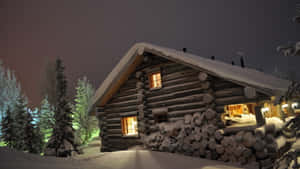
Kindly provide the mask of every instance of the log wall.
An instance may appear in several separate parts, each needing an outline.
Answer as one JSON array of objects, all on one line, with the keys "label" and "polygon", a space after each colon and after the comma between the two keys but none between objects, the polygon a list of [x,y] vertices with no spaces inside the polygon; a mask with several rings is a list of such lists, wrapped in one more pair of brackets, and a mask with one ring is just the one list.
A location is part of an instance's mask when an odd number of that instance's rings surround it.
[{"label": "log wall", "polygon": [[[99,114],[99,126],[101,129],[102,147],[101,151],[110,151],[127,149],[131,146],[138,144],[143,144],[153,150],[175,152],[212,159],[217,159],[225,161],[241,161],[245,163],[256,160],[255,152],[251,147],[250,142],[245,146],[239,142],[229,140],[233,138],[225,135],[219,131],[225,127],[221,119],[221,114],[224,110],[224,105],[251,102],[255,102],[267,99],[266,95],[258,93],[256,98],[248,99],[244,93],[244,87],[223,79],[209,75],[203,71],[193,69],[183,65],[162,59],[157,59],[153,56],[148,56],[144,61],[129,78],[126,82],[105,106],[101,110]],[[135,138],[123,137],[122,134],[121,117],[135,114],[138,118],[138,126],[139,136]],[[148,74],[160,68],[162,80],[162,88],[153,90],[149,86]],[[152,113],[163,108],[167,111],[167,121],[163,123],[156,123]],[[244,137],[250,137],[251,133]],[[236,152],[236,156],[231,154]],[[246,154],[241,157],[241,153]]]}]

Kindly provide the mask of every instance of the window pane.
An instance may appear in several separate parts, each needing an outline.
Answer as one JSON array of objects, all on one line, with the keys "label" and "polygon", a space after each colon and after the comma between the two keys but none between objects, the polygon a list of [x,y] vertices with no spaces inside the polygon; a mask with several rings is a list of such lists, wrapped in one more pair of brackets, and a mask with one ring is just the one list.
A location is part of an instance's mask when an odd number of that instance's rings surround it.
[{"label": "window pane", "polygon": [[241,124],[249,125],[256,124],[255,108],[256,104],[254,103],[248,103],[246,104],[241,104],[229,105],[225,106],[225,112],[222,114],[223,120],[227,125],[232,125],[236,124],[243,125]]},{"label": "window pane", "polygon": [[132,116],[130,117],[126,117],[122,118],[122,127],[123,135],[134,135],[138,134],[137,122],[137,118],[136,116]]},{"label": "window pane", "polygon": [[150,78],[150,88],[160,88],[162,84],[161,81],[161,76],[160,72],[156,73],[153,73]]}]

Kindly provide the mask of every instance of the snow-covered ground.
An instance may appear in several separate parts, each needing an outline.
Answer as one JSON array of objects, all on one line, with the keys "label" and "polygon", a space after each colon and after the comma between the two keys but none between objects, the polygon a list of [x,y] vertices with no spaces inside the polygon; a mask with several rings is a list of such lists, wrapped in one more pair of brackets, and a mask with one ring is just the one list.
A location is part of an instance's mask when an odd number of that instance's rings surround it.
[{"label": "snow-covered ground", "polygon": [[37,155],[29,154],[8,149],[9,148],[0,147],[0,169],[229,169],[252,168],[257,168],[256,166],[240,167],[236,165],[215,161],[197,158],[189,157],[181,155],[168,153],[148,151],[146,150],[138,150],[134,149],[126,151],[122,151],[105,153],[94,153],[99,147],[94,146],[93,148],[89,148],[90,155],[77,156],[73,158],[64,158],[46,157],[42,157]]}]

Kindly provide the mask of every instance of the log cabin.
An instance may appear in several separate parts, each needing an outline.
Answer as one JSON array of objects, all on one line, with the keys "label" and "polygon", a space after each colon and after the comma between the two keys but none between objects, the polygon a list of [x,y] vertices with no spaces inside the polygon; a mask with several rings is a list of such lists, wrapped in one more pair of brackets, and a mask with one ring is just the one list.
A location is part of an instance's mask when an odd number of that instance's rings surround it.
[{"label": "log cabin", "polygon": [[284,110],[285,104],[278,101],[280,97],[289,89],[290,81],[278,78],[253,69],[225,63],[214,59],[198,56],[182,51],[167,48],[147,43],[137,43],[131,48],[109,74],[97,90],[93,99],[90,114],[97,116],[99,121],[100,135],[102,142],[101,151],[110,151],[125,150],[132,146],[141,145],[153,150],[166,151],[226,161],[240,161],[244,163],[259,159],[265,160],[269,154],[265,152],[266,146],[264,138],[260,138],[261,144],[257,144],[254,130],[265,124],[266,118],[276,117],[280,119],[289,114]]}]

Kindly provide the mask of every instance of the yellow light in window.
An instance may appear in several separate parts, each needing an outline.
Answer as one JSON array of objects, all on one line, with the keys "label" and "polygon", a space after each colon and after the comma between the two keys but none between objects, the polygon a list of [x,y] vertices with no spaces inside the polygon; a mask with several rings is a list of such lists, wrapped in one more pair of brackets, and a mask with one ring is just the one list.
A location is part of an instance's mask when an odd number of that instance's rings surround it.
[{"label": "yellow light in window", "polygon": [[291,106],[293,109],[297,108],[299,104],[296,102],[294,104],[293,102]]},{"label": "yellow light in window", "polygon": [[154,88],[160,88],[161,86],[161,76],[160,72],[156,73],[153,73],[151,76],[151,81],[150,82],[151,86],[149,87]]},{"label": "yellow light in window", "polygon": [[269,111],[271,109],[268,107],[263,107],[265,108],[261,108],[261,112],[264,113]]},{"label": "yellow light in window", "polygon": [[288,107],[288,104],[284,104],[281,106],[282,108],[283,109]]},{"label": "yellow light in window", "polygon": [[130,117],[126,117],[122,118],[122,127],[123,135],[137,135],[138,133],[137,121],[137,117],[136,116],[132,116]]}]

